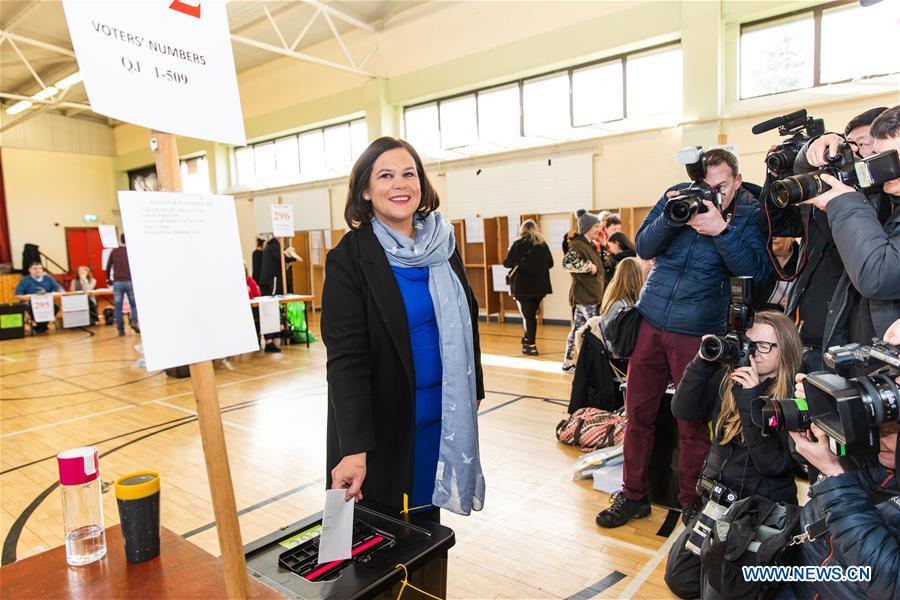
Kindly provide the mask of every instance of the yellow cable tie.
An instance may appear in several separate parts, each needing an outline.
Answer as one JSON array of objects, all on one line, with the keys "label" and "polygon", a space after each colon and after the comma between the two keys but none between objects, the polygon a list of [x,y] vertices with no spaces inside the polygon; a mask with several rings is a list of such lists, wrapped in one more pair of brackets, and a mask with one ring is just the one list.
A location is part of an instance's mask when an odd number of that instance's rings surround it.
[{"label": "yellow cable tie", "polygon": [[408,578],[409,576],[407,568],[404,564],[397,564],[394,569],[402,569],[403,573],[403,579],[401,582],[401,586],[396,600],[401,600],[405,588],[408,587],[426,596],[435,600],[444,600],[439,597],[431,594],[415,586],[408,582]]}]

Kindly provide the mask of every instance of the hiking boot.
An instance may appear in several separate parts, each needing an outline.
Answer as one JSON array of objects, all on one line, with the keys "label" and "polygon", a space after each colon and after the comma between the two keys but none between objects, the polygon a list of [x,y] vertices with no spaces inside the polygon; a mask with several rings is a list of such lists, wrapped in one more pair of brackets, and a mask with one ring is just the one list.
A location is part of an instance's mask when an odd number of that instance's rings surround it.
[{"label": "hiking boot", "polygon": [[687,506],[682,508],[682,522],[687,526],[696,516],[699,511],[702,510],[703,506],[699,500]]},{"label": "hiking boot", "polygon": [[606,528],[616,528],[625,524],[630,520],[634,518],[640,518],[648,516],[651,510],[649,501],[647,496],[640,500],[634,500],[627,498],[623,493],[619,492],[612,495],[610,499],[611,505],[608,509],[601,511],[596,518],[596,523],[600,526]]},{"label": "hiking boot", "polygon": [[273,343],[267,343],[264,349],[264,352],[269,353],[281,353],[281,349]]},{"label": "hiking boot", "polygon": [[531,356],[535,356],[540,355],[535,345],[523,345],[522,353]]}]

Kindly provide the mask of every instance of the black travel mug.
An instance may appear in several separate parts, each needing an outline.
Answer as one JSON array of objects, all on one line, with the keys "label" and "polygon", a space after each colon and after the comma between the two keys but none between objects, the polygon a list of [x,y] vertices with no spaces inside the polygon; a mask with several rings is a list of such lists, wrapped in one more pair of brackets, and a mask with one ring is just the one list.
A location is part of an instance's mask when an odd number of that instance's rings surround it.
[{"label": "black travel mug", "polygon": [[130,563],[139,563],[158,557],[160,550],[160,482],[158,473],[151,471],[142,471],[122,476],[117,479],[115,484],[118,509],[122,534],[124,540],[126,560]]}]

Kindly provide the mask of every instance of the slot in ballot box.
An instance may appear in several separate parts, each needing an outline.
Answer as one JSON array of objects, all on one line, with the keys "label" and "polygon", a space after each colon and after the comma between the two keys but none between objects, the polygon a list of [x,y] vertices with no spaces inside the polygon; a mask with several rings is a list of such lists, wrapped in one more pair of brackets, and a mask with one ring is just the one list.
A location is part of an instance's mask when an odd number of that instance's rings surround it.
[{"label": "slot in ballot box", "polygon": [[358,504],[355,508],[352,559],[317,565],[319,536],[322,518],[321,512],[279,530],[245,546],[247,568],[253,578],[291,599],[306,600],[396,599],[404,574],[396,565],[405,565],[409,575],[408,583],[441,598],[446,598],[447,551],[455,544],[455,535],[451,529],[423,519],[417,520],[414,515],[407,521],[391,517]]}]

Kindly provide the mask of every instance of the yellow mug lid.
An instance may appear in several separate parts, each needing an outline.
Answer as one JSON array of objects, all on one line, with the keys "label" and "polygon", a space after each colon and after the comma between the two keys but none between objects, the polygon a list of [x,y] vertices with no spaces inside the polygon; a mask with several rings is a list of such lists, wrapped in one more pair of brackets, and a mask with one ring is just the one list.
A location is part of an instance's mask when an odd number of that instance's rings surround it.
[{"label": "yellow mug lid", "polygon": [[123,500],[135,500],[144,498],[159,492],[160,488],[160,484],[159,473],[150,470],[136,472],[124,475],[118,478],[115,483],[116,498]]}]

